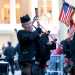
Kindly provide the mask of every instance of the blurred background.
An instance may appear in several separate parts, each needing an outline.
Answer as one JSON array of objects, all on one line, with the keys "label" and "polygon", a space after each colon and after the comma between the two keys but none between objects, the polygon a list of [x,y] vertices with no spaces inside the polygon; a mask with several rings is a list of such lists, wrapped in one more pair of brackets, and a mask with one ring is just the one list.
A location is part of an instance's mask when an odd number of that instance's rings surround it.
[{"label": "blurred background", "polygon": [[[35,8],[38,8],[40,21],[41,25],[43,25],[46,29],[51,31],[51,33],[56,35],[58,37],[59,41],[60,41],[66,38],[66,32],[67,28],[66,25],[60,22],[59,21],[59,14],[64,0],[0,0],[0,50],[4,44],[6,47],[6,42],[9,41],[11,41],[14,47],[16,45],[18,41],[17,42],[16,33],[14,29],[16,28],[17,30],[21,29],[20,18],[20,16],[22,16],[26,14],[29,14],[31,17],[33,21],[33,17],[35,16]],[[65,0],[66,2],[75,7],[75,0]],[[75,19],[75,16],[74,17]]]}]

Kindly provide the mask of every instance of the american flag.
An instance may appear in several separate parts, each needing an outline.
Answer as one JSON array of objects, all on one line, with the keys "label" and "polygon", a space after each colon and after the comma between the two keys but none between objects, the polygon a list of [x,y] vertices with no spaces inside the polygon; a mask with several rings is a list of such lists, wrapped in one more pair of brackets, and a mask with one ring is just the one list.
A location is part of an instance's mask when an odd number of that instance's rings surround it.
[{"label": "american flag", "polygon": [[65,23],[68,27],[70,24],[70,20],[74,11],[72,5],[71,7],[68,3],[64,2],[60,13],[59,20],[63,23]]}]

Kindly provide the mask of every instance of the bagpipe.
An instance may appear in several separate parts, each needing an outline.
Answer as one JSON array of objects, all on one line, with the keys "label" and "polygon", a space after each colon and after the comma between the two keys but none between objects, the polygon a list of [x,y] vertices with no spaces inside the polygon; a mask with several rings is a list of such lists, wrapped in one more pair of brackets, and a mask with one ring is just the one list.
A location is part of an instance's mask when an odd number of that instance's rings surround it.
[{"label": "bagpipe", "polygon": [[[49,38],[49,37],[53,40],[51,41],[52,45],[54,42],[56,44],[57,39],[50,34],[51,31],[47,30],[40,24],[39,19],[38,8],[35,8],[35,18],[34,16],[32,24],[35,29],[36,29],[38,28],[36,27],[41,28],[42,31],[40,35],[41,41],[39,42],[43,42],[46,43],[44,42],[48,43],[50,41]],[[34,26],[34,22],[37,22],[37,27]]]},{"label": "bagpipe", "polygon": [[[39,49],[37,51],[37,57],[36,57],[38,61],[42,64],[45,64],[48,59],[49,61],[50,57],[50,50],[56,49],[56,43],[57,39],[53,37],[50,33],[50,31],[48,31],[41,25],[39,21],[38,8],[35,8],[35,18],[34,16],[32,24],[36,31],[38,27],[39,28],[42,30],[40,36],[39,34],[38,43],[38,47]],[[37,24],[37,27],[34,26],[34,22],[38,23]],[[52,39],[51,41],[49,38],[49,37]],[[43,30],[44,30],[44,31],[43,32]]]}]

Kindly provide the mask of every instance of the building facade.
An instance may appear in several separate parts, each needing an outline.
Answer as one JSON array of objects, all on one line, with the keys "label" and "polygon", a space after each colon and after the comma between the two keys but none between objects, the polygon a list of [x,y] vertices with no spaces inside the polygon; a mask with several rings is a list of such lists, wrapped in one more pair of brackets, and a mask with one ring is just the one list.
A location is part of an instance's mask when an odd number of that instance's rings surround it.
[{"label": "building facade", "polygon": [[59,14],[62,4],[63,0],[0,0],[0,49],[4,43],[8,41],[10,41],[14,44],[12,45],[16,45],[17,42],[16,33],[14,30],[16,28],[17,30],[21,29],[20,18],[20,16],[22,16],[26,14],[29,14],[31,17],[33,21],[33,17],[35,16],[35,8],[38,8],[40,22],[42,26],[43,24],[44,28],[46,28],[48,30],[52,31],[50,32],[56,34],[58,37],[60,33],[61,34],[60,32],[59,34],[60,28],[62,25],[60,26],[59,18]]}]

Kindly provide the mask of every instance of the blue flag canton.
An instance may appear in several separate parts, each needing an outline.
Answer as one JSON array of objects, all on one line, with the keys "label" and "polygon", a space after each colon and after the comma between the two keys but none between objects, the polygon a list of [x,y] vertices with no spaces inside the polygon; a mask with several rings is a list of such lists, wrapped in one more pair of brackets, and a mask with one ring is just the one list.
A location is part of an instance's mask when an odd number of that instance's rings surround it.
[{"label": "blue flag canton", "polygon": [[72,8],[66,3],[64,3],[63,6],[64,13],[66,14],[69,8]]}]

